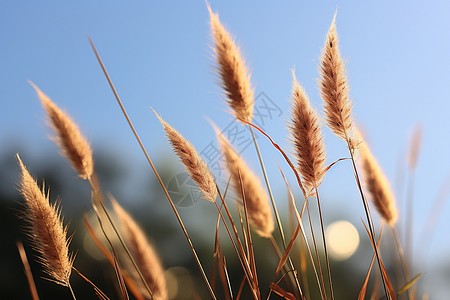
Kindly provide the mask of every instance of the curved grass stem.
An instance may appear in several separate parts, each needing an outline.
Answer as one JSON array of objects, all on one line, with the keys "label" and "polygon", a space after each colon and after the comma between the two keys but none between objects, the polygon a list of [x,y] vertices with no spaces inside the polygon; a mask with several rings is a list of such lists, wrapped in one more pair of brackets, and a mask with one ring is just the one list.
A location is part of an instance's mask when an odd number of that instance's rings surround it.
[{"label": "curved grass stem", "polygon": [[[153,294],[144,277],[139,268],[130,251],[118,230],[113,221],[103,202],[99,192],[95,184],[90,176],[87,178],[91,186],[95,199],[97,199],[103,211],[107,217],[108,221],[111,225],[122,246],[127,254],[138,274],[144,286],[150,295],[154,295]],[[111,248],[114,249],[111,243]]]},{"label": "curved grass stem", "polygon": [[[365,196],[362,188],[360,178],[356,166],[355,159],[353,151],[350,146],[350,143],[348,143],[348,147],[351,157],[352,164],[354,175],[363,204],[366,217],[368,224],[371,239],[374,246],[374,250],[376,255],[378,265],[381,275],[382,273],[381,259],[379,255],[378,248],[376,245],[372,219],[369,207]],[[385,295],[388,300],[391,298],[389,294],[387,289],[385,280],[383,275],[381,276]]]},{"label": "curved grass stem", "polygon": [[[398,235],[398,233],[395,227],[396,226],[392,226],[392,231],[396,245],[400,260],[403,271],[405,283],[409,283],[409,276],[407,266],[403,249],[401,245],[400,239]],[[408,293],[408,298],[409,300],[413,300],[413,296],[410,290],[405,291]]]},{"label": "curved grass stem", "polygon": [[[281,221],[279,215],[274,199],[272,192],[267,175],[265,167],[259,148],[252,126],[249,125],[249,127],[258,157],[261,167],[265,181],[268,191],[272,206],[274,211],[277,224],[282,241],[283,249],[286,250],[286,242]],[[289,266],[293,272],[288,273],[294,276],[293,282],[297,288],[299,295],[303,298],[303,293],[299,282],[297,272],[296,272],[292,261],[289,255],[288,260]]]},{"label": "curved grass stem", "polygon": [[115,88],[103,63],[95,46],[90,38],[88,37],[90,43],[92,48],[108,82],[125,118],[137,141],[144,154],[165,194],[174,213],[185,236],[191,250],[194,256],[196,262],[207,287],[212,299],[216,300],[215,294],[211,286],[201,263],[187,231],[181,218],[157,170],[149,156],[130,119]]},{"label": "curved grass stem", "polygon": [[76,300],[76,297],[70,283],[68,283],[68,287],[71,293],[72,298],[75,300]]},{"label": "curved grass stem", "polygon": [[322,237],[323,241],[325,256],[326,263],[327,269],[330,292],[331,299],[335,300],[334,299],[334,296],[332,280],[328,254],[327,247],[326,238],[324,230],[323,218],[321,208],[318,190],[319,189],[315,188],[316,196],[318,205],[319,215],[321,226]]}]

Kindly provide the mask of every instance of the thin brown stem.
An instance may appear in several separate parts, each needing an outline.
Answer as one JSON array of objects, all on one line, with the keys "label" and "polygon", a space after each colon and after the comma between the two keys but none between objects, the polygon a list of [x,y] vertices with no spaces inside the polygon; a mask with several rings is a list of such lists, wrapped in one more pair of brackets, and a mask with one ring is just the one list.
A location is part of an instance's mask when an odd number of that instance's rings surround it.
[{"label": "thin brown stem", "polygon": [[68,287],[71,293],[72,298],[75,300],[76,300],[76,297],[70,283],[68,283]]},{"label": "thin brown stem", "polygon": [[146,158],[152,169],[157,179],[163,190],[165,195],[168,200],[171,207],[174,212],[187,241],[196,261],[198,267],[201,273],[212,299],[217,299],[207,277],[205,272],[196,252],[188,233],[176,208],[157,170],[149,156],[130,119],[115,88],[103,63],[91,39],[88,37],[89,41],[99,63],[118,103],[126,120]]},{"label": "thin brown stem", "polygon": [[128,247],[122,237],[120,233],[115,225],[100,196],[95,185],[90,176],[88,176],[88,180],[94,193],[94,197],[99,201],[97,202],[101,204],[100,205],[113,229],[121,244],[124,249],[137,272],[148,293],[152,296],[153,294],[138,266],[131,253]]},{"label": "thin brown stem", "polygon": [[[115,267],[118,265],[116,263],[118,259],[117,254],[114,248],[110,239],[107,234],[102,222],[98,208],[94,201],[95,197],[95,194],[93,189],[91,189],[91,202],[102,232],[111,250],[111,253],[113,261],[113,266],[118,284],[120,285],[120,284],[122,280],[121,278],[122,274],[121,274],[119,269]],[[122,298],[124,299],[128,299],[128,295],[122,293]]]},{"label": "thin brown stem", "polygon": [[[272,234],[269,238],[271,245],[273,250],[277,256],[278,259],[281,260],[283,256],[277,243]],[[284,267],[286,274],[290,277],[294,276],[291,274],[296,272],[296,270],[290,270],[288,266],[284,265],[283,267]],[[290,284],[292,289],[292,279],[294,278],[290,278],[290,280],[284,276],[283,277],[283,278],[288,285]]]},{"label": "thin brown stem", "polygon": [[33,300],[39,300],[39,298],[36,287],[31,270],[27,257],[25,250],[22,243],[23,242],[17,241],[17,246],[24,268],[25,275],[26,275],[29,287],[32,297]]},{"label": "thin brown stem", "polygon": [[[248,264],[248,260],[245,256],[243,250],[237,231],[233,222],[231,221],[230,221],[234,230],[235,236],[241,250],[239,251],[229,229],[228,225],[225,220],[221,211],[216,202],[214,202],[218,211],[222,221],[224,224],[235,251],[237,254],[243,270],[247,279],[249,285],[251,286],[252,277],[250,269],[250,267]],[[230,220],[232,220],[225,202],[219,190],[218,191],[219,196],[222,201],[222,205],[224,206]],[[256,300],[258,298],[257,297],[255,293],[253,295]]]},{"label": "thin brown stem", "polygon": [[324,228],[323,219],[320,202],[319,195],[317,187],[315,189],[317,200],[318,205],[319,215],[321,226],[322,237],[323,241],[325,256],[326,263],[328,276],[330,291],[331,299],[335,300],[334,299],[334,296],[332,280],[330,267],[329,262],[329,258],[327,248],[326,238]]},{"label": "thin brown stem", "polygon": [[[358,172],[356,166],[354,154],[349,141],[347,138],[348,143],[348,147],[351,157],[352,165],[355,178],[360,195],[363,202],[364,209],[368,223],[370,234],[371,239],[374,246],[374,250],[376,255],[378,266],[381,274],[382,274],[381,259],[378,252],[378,248],[376,245],[372,219],[368,203],[363,191],[360,180]],[[390,296],[387,289],[385,280],[383,276],[381,276],[384,289],[386,297],[389,300]]]},{"label": "thin brown stem", "polygon": [[[403,249],[401,245],[400,239],[398,235],[398,233],[395,227],[396,226],[392,226],[392,231],[396,245],[403,271],[404,278],[405,282],[405,284],[409,282],[409,277],[408,270]],[[409,300],[413,300],[412,294],[411,294],[409,290],[407,290]]]},{"label": "thin brown stem", "polygon": [[320,282],[319,287],[322,294],[322,299],[327,299],[325,286],[324,282],[322,269],[320,261],[320,257],[318,251],[314,232],[311,218],[310,214],[309,205],[308,201],[306,201],[306,207],[311,233],[312,236],[314,249],[316,256],[319,272],[320,278]]},{"label": "thin brown stem", "polygon": [[[269,195],[274,212],[279,231],[282,241],[283,249],[286,250],[286,242],[281,221],[279,215],[274,199],[272,192],[267,175],[265,167],[254,132],[252,126],[249,127],[255,147],[259,160],[265,181],[269,194]],[[297,273],[293,271],[293,279],[298,291],[299,295],[303,298],[303,294],[298,278]],[[294,271],[295,269],[292,261],[289,255],[288,259],[289,267]],[[290,279],[292,280],[292,275],[290,275]]]}]

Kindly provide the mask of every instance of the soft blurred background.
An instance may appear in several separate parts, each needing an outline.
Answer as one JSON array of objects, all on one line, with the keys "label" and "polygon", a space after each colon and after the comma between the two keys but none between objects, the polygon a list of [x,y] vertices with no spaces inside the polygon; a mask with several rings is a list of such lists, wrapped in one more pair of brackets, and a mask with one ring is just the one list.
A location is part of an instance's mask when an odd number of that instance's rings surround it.
[{"label": "soft blurred background", "polygon": [[[124,4],[107,1],[58,2],[54,1],[2,1],[0,5],[0,94],[3,98],[0,119],[0,231],[3,240],[0,247],[0,271],[1,299],[30,298],[15,243],[16,239],[25,239],[17,215],[21,208],[17,192],[18,168],[13,155],[18,152],[32,173],[45,181],[50,188],[52,201],[60,198],[65,220],[70,221],[69,231],[75,233],[71,249],[77,254],[76,266],[116,298],[112,269],[99,257],[86,234],[82,220],[82,209],[89,210],[90,189],[58,154],[58,149],[48,138],[49,132],[39,100],[27,80],[31,80],[71,115],[91,142],[94,149],[96,164],[104,190],[110,192],[142,225],[160,253],[169,277],[173,279],[172,294],[175,299],[193,299],[195,292],[207,299],[207,294],[180,228],[116,103],[87,40],[87,34],[92,38],[143,141],[167,185],[184,174],[164,136],[162,128],[150,108],[155,109],[197,147],[206,156],[215,144],[214,132],[207,120],[212,119],[225,133],[235,128],[214,72],[207,10],[204,1],[175,2],[141,1]],[[449,150],[450,142],[449,94],[450,82],[450,3],[446,1],[390,1],[362,2],[340,1],[228,2],[210,1],[213,9],[236,38],[251,70],[258,110],[257,121],[285,150],[291,151],[286,125],[289,119],[290,70],[295,67],[298,80],[304,85],[314,107],[322,111],[317,84],[319,55],[335,9],[341,51],[346,61],[356,122],[364,128],[373,150],[394,188],[400,213],[399,231],[403,236],[407,199],[413,199],[412,223],[414,275],[423,272],[418,293],[428,292],[431,299],[447,299],[449,292],[450,264],[448,231],[450,226],[447,184],[450,168]],[[370,244],[361,221],[364,214],[349,162],[344,160],[332,168],[320,189],[326,226],[340,220],[347,220],[358,230],[360,242],[353,255],[335,256],[331,263],[339,300],[356,298],[370,262]],[[211,267],[216,213],[211,204],[202,200],[177,205],[209,273]],[[288,215],[286,190],[278,168],[279,163],[293,186],[295,181],[282,158],[261,135],[259,139],[282,216]],[[261,283],[265,290],[276,264],[266,240],[256,238],[261,264]],[[31,263],[42,299],[69,298],[67,290],[43,279],[38,265]],[[406,160],[411,136],[415,126],[421,126],[423,135],[416,173],[409,173]],[[329,163],[348,155],[344,144],[324,128]],[[253,169],[260,171],[253,146],[245,147],[245,138],[236,141],[241,153]],[[96,297],[75,275],[75,293],[86,299]],[[394,259],[391,232],[386,230],[383,237],[388,262]],[[230,251],[227,260],[239,275],[233,278],[234,285],[239,285],[241,275],[238,264]],[[25,245],[31,261],[33,250]],[[379,226],[379,219],[374,212],[375,225]]]}]

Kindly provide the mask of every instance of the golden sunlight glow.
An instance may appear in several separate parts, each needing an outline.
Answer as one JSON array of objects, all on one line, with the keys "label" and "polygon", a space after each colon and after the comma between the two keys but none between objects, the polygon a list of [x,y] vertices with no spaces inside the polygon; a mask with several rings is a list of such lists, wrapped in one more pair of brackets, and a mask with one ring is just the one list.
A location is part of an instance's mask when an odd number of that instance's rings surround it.
[{"label": "golden sunlight glow", "polygon": [[330,255],[334,260],[345,260],[352,256],[357,249],[360,241],[358,232],[354,226],[350,222],[346,221],[336,221],[328,226],[326,230],[326,237]]}]

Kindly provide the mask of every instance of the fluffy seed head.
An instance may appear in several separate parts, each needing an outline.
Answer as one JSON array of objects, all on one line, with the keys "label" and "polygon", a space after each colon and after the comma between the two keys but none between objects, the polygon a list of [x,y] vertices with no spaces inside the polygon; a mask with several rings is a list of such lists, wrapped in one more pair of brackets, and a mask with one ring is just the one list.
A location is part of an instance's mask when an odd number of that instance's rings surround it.
[{"label": "fluffy seed head", "polygon": [[398,215],[395,198],[388,180],[382,170],[369,148],[367,144],[361,136],[358,130],[354,127],[355,136],[360,142],[358,148],[359,152],[359,161],[362,168],[362,173],[366,189],[368,190],[372,201],[381,217],[391,226],[394,226],[398,218]]},{"label": "fluffy seed head", "polygon": [[38,253],[40,262],[44,268],[44,272],[48,274],[53,281],[64,286],[68,286],[73,262],[73,257],[69,254],[67,234],[67,227],[62,226],[64,225],[57,206],[49,203],[49,196],[45,194],[43,189],[41,190],[24,165],[17,153],[17,158],[21,171],[21,177],[19,185],[19,190],[25,201],[25,207],[24,218],[27,222],[28,233],[34,248]]},{"label": "fluffy seed head", "polygon": [[274,221],[268,197],[259,179],[236,152],[236,151],[229,143],[224,136],[222,136],[217,132],[220,144],[226,160],[226,166],[230,174],[235,189],[239,196],[243,194],[245,198],[250,223],[256,230],[258,234],[264,237],[270,237],[274,229]]},{"label": "fluffy seed head", "polygon": [[62,155],[68,159],[81,178],[85,179],[93,174],[94,166],[94,162],[90,145],[81,133],[78,127],[70,117],[66,113],[56,106],[57,105],[37,87],[34,83],[30,82],[30,83],[36,91],[46,112],[50,124],[53,129],[56,136],[54,139],[58,146],[60,147]]},{"label": "fluffy seed head", "polygon": [[297,163],[300,173],[303,178],[306,191],[310,193],[322,183],[325,172],[325,149],[318,116],[316,112],[311,106],[307,95],[303,88],[298,83],[293,71],[292,100],[292,118],[290,126],[290,130],[292,138],[292,142],[294,145]]},{"label": "fluffy seed head", "polygon": [[175,152],[185,167],[185,169],[197,185],[202,193],[204,198],[212,202],[214,202],[217,196],[217,191],[214,178],[205,161],[201,157],[192,144],[185,139],[182,135],[165,121],[154,111],[159,120],[162,124],[169,140]]},{"label": "fluffy seed head", "polygon": [[338,46],[338,37],[336,32],[335,15],[327,36],[320,60],[320,75],[319,84],[321,96],[323,100],[326,117],[329,128],[340,138],[349,143],[351,142],[352,124],[352,106],[349,97],[349,88],[344,65]]},{"label": "fluffy seed head", "polygon": [[127,263],[125,267],[127,271],[131,274],[134,280],[141,292],[147,299],[162,300],[168,299],[168,296],[164,271],[157,253],[148,241],[143,231],[134,220],[116,201],[112,201],[115,212],[119,220],[122,233],[127,244],[148,286],[152,292],[153,297],[150,296],[147,290],[142,282],[140,277],[130,260],[126,259]]},{"label": "fluffy seed head", "polygon": [[227,102],[232,109],[236,119],[251,122],[253,116],[254,94],[250,81],[250,74],[240,53],[239,49],[235,44],[234,40],[224,27],[219,20],[218,14],[213,13],[208,4],[210,19],[210,23],[212,36],[215,44],[214,50],[217,67],[217,72],[221,80],[221,84],[227,98]]}]

